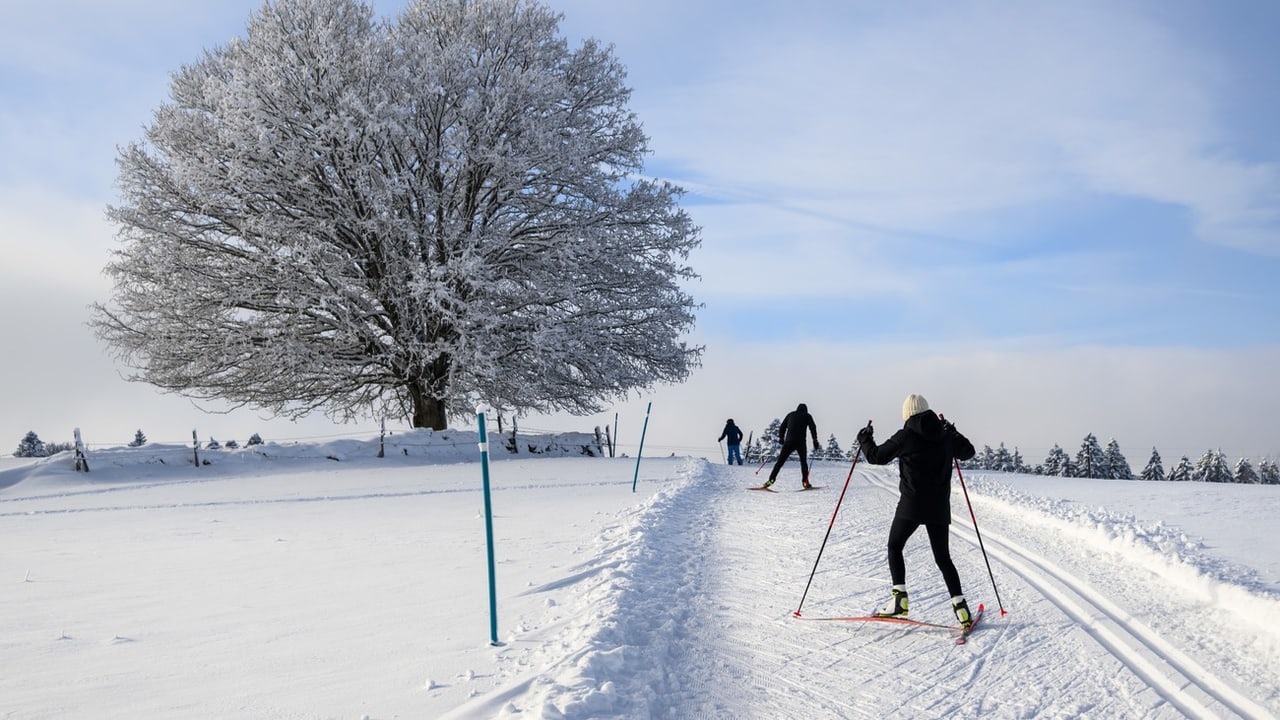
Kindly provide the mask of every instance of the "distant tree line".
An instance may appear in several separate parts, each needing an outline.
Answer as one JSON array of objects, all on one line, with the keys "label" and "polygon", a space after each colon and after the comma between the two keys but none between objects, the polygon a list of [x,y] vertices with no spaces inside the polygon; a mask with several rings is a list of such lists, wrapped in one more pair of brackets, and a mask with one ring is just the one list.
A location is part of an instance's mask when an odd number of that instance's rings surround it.
[{"label": "distant tree line", "polygon": [[[1185,455],[1166,473],[1158,450],[1153,447],[1150,458],[1141,472],[1135,476],[1116,439],[1110,439],[1104,449],[1094,434],[1088,433],[1073,457],[1055,443],[1043,462],[1033,466],[1027,464],[1016,447],[1010,452],[1002,442],[994,449],[986,445],[969,461],[960,465],[967,469],[1066,477],[1160,481],[1191,481],[1229,483],[1280,485],[1280,469],[1274,461],[1266,458],[1259,460],[1256,468],[1247,458],[1240,458],[1232,467],[1220,449],[1208,449],[1195,464]],[[780,448],[778,435],[782,420],[775,418],[760,435],[743,446],[744,462],[762,464],[776,459]],[[811,460],[851,461],[857,449],[856,441],[848,451],[843,450],[835,435],[830,435],[825,448],[810,453]]]},{"label": "distant tree line", "polygon": [[[52,456],[62,452],[75,449],[75,444],[71,442],[63,443],[52,442],[48,443],[42,441],[34,431],[29,431],[18,444],[13,456],[27,458]],[[234,439],[222,444],[213,437],[201,449],[215,450],[222,449],[236,449],[240,447]],[[128,447],[140,447],[149,442],[140,428],[135,434],[134,439],[128,443]],[[247,442],[247,446],[251,446],[264,443],[259,434],[253,433]]]}]

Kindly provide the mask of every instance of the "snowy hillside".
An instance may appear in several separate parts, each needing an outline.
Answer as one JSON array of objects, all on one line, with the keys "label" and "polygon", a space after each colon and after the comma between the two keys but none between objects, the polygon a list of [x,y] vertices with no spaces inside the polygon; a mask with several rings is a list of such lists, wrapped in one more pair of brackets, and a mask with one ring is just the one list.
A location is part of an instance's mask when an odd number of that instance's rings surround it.
[{"label": "snowy hillside", "polygon": [[[496,453],[491,472],[498,644],[491,646],[482,479],[474,433],[402,435],[377,459],[377,441],[252,448],[208,454],[210,465],[193,466],[190,448],[145,446],[94,452],[90,474],[74,473],[68,458],[0,462],[0,608],[1,718],[570,718],[928,718],[1275,717],[1280,711],[1280,544],[1269,528],[1280,509],[1280,487],[1099,481],[996,474],[965,476],[992,574],[987,569],[959,483],[954,492],[953,551],[972,606],[984,602],[988,613],[967,644],[957,647],[948,632],[818,620],[864,613],[887,598],[884,540],[897,493],[893,469],[818,464],[814,478],[824,489],[800,494],[795,462],[784,469],[775,494],[745,492],[756,470],[679,458],[635,459]],[[906,548],[913,618],[948,622],[945,594],[922,531]],[[800,614],[794,615],[828,526],[831,532]]]}]

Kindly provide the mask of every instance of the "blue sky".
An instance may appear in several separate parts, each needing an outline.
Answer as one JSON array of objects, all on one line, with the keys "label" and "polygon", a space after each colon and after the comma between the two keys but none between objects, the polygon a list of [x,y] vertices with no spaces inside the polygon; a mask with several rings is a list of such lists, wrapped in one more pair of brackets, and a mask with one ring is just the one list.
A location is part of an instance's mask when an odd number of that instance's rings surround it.
[{"label": "blue sky", "polygon": [[[1073,452],[1086,432],[1117,439],[1137,470],[1155,445],[1168,460],[1220,446],[1231,456],[1280,455],[1273,410],[1280,396],[1273,369],[1280,360],[1280,147],[1278,5],[1268,2],[796,2],[788,3],[554,0],[571,42],[589,35],[613,45],[634,89],[632,105],[651,139],[648,173],[680,183],[705,242],[690,260],[703,278],[689,288],[704,305],[693,340],[707,346],[704,366],[680,387],[659,387],[592,419],[529,418],[526,426],[565,429],[619,420],[622,439],[634,441],[647,403],[655,403],[648,449],[715,454],[720,426],[729,415],[756,432],[801,401],[813,408],[823,437],[833,432],[846,445],[867,417],[888,433],[906,393],[921,392],[983,444],[1016,446],[1037,462],[1054,442]],[[0,8],[0,229],[6,261],[0,275],[0,332],[14,339],[5,377],[23,377],[7,394],[0,446],[30,429],[57,440],[78,425],[103,442],[127,441],[138,426],[157,439],[188,437],[193,423],[228,438],[261,427],[286,438],[325,432],[323,424],[266,422],[254,415],[202,416],[185,401],[119,381],[119,370],[83,326],[88,303],[105,299],[110,289],[100,272],[115,241],[102,209],[114,200],[115,148],[136,139],[166,95],[169,73],[241,33],[257,2],[55,1]],[[391,16],[404,4],[378,1],[378,12]]]}]

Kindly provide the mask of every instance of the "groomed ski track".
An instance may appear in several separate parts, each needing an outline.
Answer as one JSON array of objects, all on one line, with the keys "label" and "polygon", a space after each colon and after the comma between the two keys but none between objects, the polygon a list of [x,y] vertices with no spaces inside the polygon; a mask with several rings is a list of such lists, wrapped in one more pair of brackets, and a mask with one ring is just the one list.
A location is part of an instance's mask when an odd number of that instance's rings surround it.
[{"label": "groomed ski track", "polygon": [[[1103,533],[997,491],[1000,477],[965,476],[1002,601],[998,604],[958,482],[954,485],[952,551],[971,605],[986,604],[987,616],[967,644],[957,646],[946,632],[879,624],[800,621],[793,617],[829,523],[832,531],[801,612],[807,617],[862,614],[884,601],[888,590],[884,543],[897,495],[896,470],[858,464],[833,524],[832,514],[850,468],[819,462],[812,472],[822,491],[799,493],[798,468],[788,465],[771,494],[745,491],[758,480],[751,469],[689,461],[682,480],[598,542],[608,550],[592,562],[623,574],[623,580],[586,591],[615,593],[612,615],[582,619],[599,627],[590,644],[555,660],[555,680],[532,681],[461,709],[455,717],[480,717],[486,709],[542,718],[1273,718],[1280,707],[1280,669],[1274,600],[1239,590],[1240,598],[1207,597],[1183,569],[1154,573],[1128,553],[1144,551],[1105,540]],[[949,623],[949,604],[922,529],[906,547],[912,618]],[[1240,614],[1225,608],[1240,599]],[[583,567],[584,578],[601,568]]]}]

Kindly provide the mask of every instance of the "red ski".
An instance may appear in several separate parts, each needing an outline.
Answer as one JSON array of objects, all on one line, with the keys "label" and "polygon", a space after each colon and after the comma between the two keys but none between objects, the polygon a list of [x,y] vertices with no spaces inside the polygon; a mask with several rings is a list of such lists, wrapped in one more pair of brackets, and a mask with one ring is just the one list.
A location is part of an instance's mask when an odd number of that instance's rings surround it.
[{"label": "red ski", "polygon": [[978,610],[975,616],[973,617],[969,627],[961,629],[961,633],[956,640],[957,645],[965,644],[968,637],[981,620],[983,616],[985,608],[983,604],[979,604]]},{"label": "red ski", "polygon": [[901,617],[859,616],[837,617],[807,617],[800,615],[794,615],[799,619],[806,620],[823,621],[860,622],[878,622],[947,630],[958,633],[956,644],[965,644],[968,636],[981,619],[985,608],[980,604],[971,624],[968,628],[956,625],[927,622]]}]

